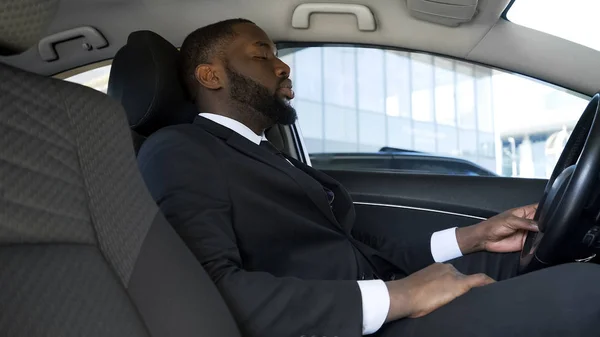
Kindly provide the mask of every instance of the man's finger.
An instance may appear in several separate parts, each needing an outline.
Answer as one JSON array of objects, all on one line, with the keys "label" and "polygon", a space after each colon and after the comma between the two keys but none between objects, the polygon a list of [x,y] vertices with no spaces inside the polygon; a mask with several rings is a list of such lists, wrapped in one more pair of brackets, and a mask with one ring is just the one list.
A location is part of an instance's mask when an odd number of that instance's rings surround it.
[{"label": "man's finger", "polygon": [[534,221],[529,219],[525,219],[516,216],[511,218],[510,217],[509,224],[513,229],[521,229],[531,231],[535,231],[535,232],[539,231],[538,224]]},{"label": "man's finger", "polygon": [[533,219],[537,211],[538,205],[539,204],[532,204],[530,205],[524,206],[516,209],[513,211],[513,215],[523,218],[529,219]]},{"label": "man's finger", "polygon": [[496,282],[495,280],[485,274],[481,273],[477,274],[475,274],[467,276],[464,280],[469,288],[484,286],[492,283]]},{"label": "man's finger", "polygon": [[536,222],[532,220],[515,217],[515,218],[512,219],[511,224],[516,226],[515,227],[518,229],[522,229],[534,231],[538,231],[539,230],[538,226]]}]

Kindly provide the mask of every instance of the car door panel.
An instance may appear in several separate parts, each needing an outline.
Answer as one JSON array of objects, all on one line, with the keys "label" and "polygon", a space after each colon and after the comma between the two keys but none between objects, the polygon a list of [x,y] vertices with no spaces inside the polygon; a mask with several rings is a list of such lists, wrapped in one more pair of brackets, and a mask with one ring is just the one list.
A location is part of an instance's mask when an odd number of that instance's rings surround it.
[{"label": "car door panel", "polygon": [[465,226],[476,223],[511,208],[538,202],[543,193],[546,181],[541,179],[532,179],[493,177],[406,174],[391,172],[337,171],[328,170],[323,171],[344,185],[351,195],[355,203],[357,218],[356,227],[366,228],[374,234],[400,236],[409,235],[415,231],[435,231],[456,226]]}]

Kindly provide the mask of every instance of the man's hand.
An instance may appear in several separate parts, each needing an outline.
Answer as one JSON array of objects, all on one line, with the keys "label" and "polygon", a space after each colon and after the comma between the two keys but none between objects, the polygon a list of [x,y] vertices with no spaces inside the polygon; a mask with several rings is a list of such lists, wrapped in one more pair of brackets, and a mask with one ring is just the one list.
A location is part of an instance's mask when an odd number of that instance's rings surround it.
[{"label": "man's hand", "polygon": [[387,322],[406,317],[414,318],[423,316],[450,302],[456,298],[466,293],[472,288],[486,285],[494,282],[494,280],[484,274],[465,275],[456,270],[452,265],[436,263],[425,268],[407,277],[400,280],[386,282],[390,296],[390,308],[386,321]]},{"label": "man's hand", "polygon": [[538,231],[537,224],[532,220],[537,209],[537,204],[509,210],[480,223],[472,226],[457,229],[457,240],[462,253],[467,254],[483,250],[502,253],[521,251],[528,231]]}]

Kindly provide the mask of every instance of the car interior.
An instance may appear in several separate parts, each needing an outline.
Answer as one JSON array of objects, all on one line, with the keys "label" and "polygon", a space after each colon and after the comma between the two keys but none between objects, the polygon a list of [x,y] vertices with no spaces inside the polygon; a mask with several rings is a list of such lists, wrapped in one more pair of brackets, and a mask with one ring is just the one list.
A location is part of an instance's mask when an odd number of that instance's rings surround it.
[{"label": "car interior", "polygon": [[[355,201],[358,226],[385,236],[471,225],[513,207],[540,202],[537,219],[543,222],[540,235],[529,235],[522,258],[522,273],[567,261],[597,262],[599,207],[597,173],[600,167],[600,124],[597,120],[600,82],[600,52],[580,44],[511,22],[505,14],[515,0],[413,0],[347,1],[203,0],[0,0],[0,243],[0,331],[7,336],[241,336],[235,321],[214,284],[155,206],[137,169],[136,154],[146,138],[163,127],[193,121],[197,112],[178,79],[178,49],[186,35],[197,28],[224,19],[239,17],[248,18],[265,30],[282,51],[292,47],[341,44],[379,46],[428,53],[484,65],[534,78],[578,93],[590,101],[572,134],[551,176],[547,179],[412,173],[338,169],[324,170],[347,188]],[[310,165],[309,155],[299,125],[272,127],[265,136],[286,154]],[[106,94],[62,79],[107,63],[112,64]]]}]

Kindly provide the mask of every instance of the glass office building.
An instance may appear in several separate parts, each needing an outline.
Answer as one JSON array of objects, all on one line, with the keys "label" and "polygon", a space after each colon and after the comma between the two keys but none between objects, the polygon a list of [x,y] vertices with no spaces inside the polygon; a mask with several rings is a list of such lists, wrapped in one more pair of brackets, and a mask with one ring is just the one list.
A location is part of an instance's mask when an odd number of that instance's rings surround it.
[{"label": "glass office building", "polygon": [[[552,166],[554,157],[546,155],[546,142],[556,133],[572,127],[585,106],[585,100],[558,89],[528,78],[492,69],[488,67],[426,54],[361,47],[346,47],[327,46],[282,51],[282,59],[291,66],[296,96],[293,102],[298,112],[300,124],[309,152],[376,152],[384,146],[427,152],[463,158],[474,162],[494,172],[508,176],[546,176],[547,166]],[[550,117],[555,123],[548,125],[543,124]]]}]

